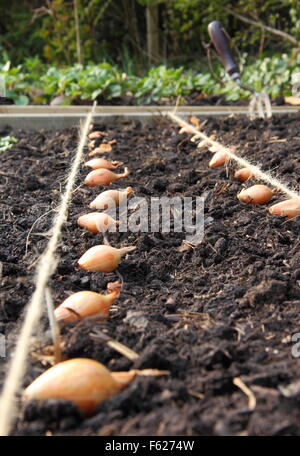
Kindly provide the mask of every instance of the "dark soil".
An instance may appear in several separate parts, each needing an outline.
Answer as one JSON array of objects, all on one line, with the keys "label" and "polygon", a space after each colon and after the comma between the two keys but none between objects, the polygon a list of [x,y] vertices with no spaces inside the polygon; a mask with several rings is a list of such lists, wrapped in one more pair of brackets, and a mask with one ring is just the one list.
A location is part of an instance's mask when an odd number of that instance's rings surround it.
[{"label": "dark soil", "polygon": [[[83,322],[63,329],[64,356],[69,357],[88,357],[100,361],[114,371],[134,368],[156,368],[170,370],[170,376],[158,378],[138,378],[126,390],[102,404],[97,415],[85,421],[71,403],[53,400],[43,404],[33,403],[20,410],[13,434],[18,435],[285,435],[300,435],[300,360],[292,356],[292,336],[300,331],[300,218],[288,221],[268,214],[265,207],[248,207],[237,200],[236,195],[243,185],[233,180],[234,167],[211,169],[207,166],[211,153],[196,149],[187,135],[179,135],[177,127],[158,117],[152,125],[143,126],[138,123],[120,122],[113,127],[97,126],[108,133],[107,139],[117,139],[110,157],[126,162],[131,171],[130,176],[114,187],[133,186],[136,196],[205,196],[205,235],[201,244],[185,252],[178,251],[185,233],[122,233],[109,235],[113,246],[136,245],[137,249],[124,259],[119,269],[124,278],[124,289],[108,321],[104,323]],[[20,327],[23,310],[31,295],[37,258],[45,247],[54,215],[76,145],[77,130],[59,132],[12,132],[20,140],[12,149],[1,154],[1,247],[2,283],[0,333],[7,335],[7,355],[11,354]],[[300,188],[300,115],[276,117],[270,122],[250,122],[245,118],[208,119],[204,129],[228,145],[237,145],[241,153],[267,170],[271,169],[294,188]],[[104,291],[108,282],[117,278],[114,274],[91,273],[76,269],[76,260],[91,246],[102,243],[102,237],[86,233],[76,225],[76,218],[87,211],[88,204],[101,190],[81,185],[87,170],[81,169],[59,250],[60,262],[50,284],[56,305],[73,292],[86,289]],[[33,343],[23,387],[27,385],[48,367],[49,340],[46,315]],[[132,363],[94,336],[100,329],[140,354],[138,361]],[[248,397],[232,381],[238,376],[252,391],[256,398],[255,410],[248,409]],[[3,359],[0,378],[2,384],[7,367]]]}]

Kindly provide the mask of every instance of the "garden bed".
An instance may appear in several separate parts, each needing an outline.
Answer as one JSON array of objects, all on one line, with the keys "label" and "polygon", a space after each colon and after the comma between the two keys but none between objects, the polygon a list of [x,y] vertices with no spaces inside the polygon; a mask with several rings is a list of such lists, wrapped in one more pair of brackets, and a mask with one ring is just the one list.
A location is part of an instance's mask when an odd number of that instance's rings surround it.
[{"label": "garden bed", "polygon": [[[158,118],[148,125],[120,120],[114,125],[96,125],[108,133],[107,139],[118,140],[109,157],[125,162],[132,174],[114,187],[133,186],[136,196],[205,196],[205,234],[201,245],[186,251],[179,251],[185,233],[122,233],[109,235],[113,246],[136,245],[137,249],[121,263],[119,270],[125,280],[124,288],[107,323],[84,322],[63,329],[63,352],[66,357],[86,357],[98,360],[113,370],[126,370],[133,367],[167,369],[171,373],[168,377],[136,379],[125,391],[103,403],[97,416],[83,421],[73,405],[56,400],[42,406],[35,404],[27,406],[25,414],[20,411],[13,435],[69,434],[74,435],[248,435],[300,435],[300,383],[287,387],[300,379],[300,360],[292,357],[292,335],[300,331],[300,263],[299,218],[290,221],[269,215],[264,207],[249,207],[239,202],[236,196],[242,185],[233,179],[234,167],[210,169],[207,165],[212,153],[198,151],[188,135],[180,135],[177,127],[165,118]],[[2,266],[1,333],[7,335],[7,353],[14,346],[20,325],[19,318],[32,292],[36,261],[46,244],[47,236],[77,141],[77,130],[29,132],[7,130],[0,135],[12,134],[20,140],[13,148],[1,154],[1,235],[4,242],[0,259]],[[243,155],[267,170],[276,170],[281,178],[297,189],[300,183],[300,118],[298,114],[275,117],[271,122],[256,121],[251,123],[244,117],[206,120],[205,130],[226,145],[236,145]],[[88,171],[82,167],[59,249],[60,263],[50,283],[56,305],[73,292],[88,289],[96,291],[106,290],[106,283],[117,278],[114,274],[92,273],[76,269],[76,261],[91,246],[102,243],[102,238],[83,231],[76,224],[77,216],[88,212],[88,204],[101,190],[80,185]],[[33,342],[24,387],[47,367],[50,343],[45,316],[41,328]],[[98,329],[141,354],[135,364],[119,354],[94,335]],[[255,410],[249,409],[247,396],[232,380],[237,377],[248,386],[256,398]],[[2,383],[7,368],[3,360],[0,377]]]}]

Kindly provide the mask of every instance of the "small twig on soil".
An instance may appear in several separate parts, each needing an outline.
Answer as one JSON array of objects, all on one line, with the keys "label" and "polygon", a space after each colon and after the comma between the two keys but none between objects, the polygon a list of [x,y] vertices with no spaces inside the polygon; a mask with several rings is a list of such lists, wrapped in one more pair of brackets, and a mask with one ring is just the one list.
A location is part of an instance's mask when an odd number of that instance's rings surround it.
[{"label": "small twig on soil", "polygon": [[196,392],[192,390],[187,390],[188,394],[199,399],[203,399],[205,397],[204,394]]},{"label": "small twig on soil", "polygon": [[2,175],[6,177],[10,177],[19,179],[21,176],[21,178],[23,177],[18,174],[13,174],[0,171],[0,175]]},{"label": "small twig on soil", "polygon": [[54,307],[50,289],[47,287],[45,290],[45,296],[48,316],[53,343],[54,349],[54,355],[55,363],[59,363],[61,360],[61,346],[60,329],[54,313]]},{"label": "small twig on soil", "polygon": [[233,380],[234,385],[241,389],[244,394],[248,397],[248,406],[250,410],[254,410],[256,406],[256,399],[253,393],[245,384],[239,377],[235,377]]},{"label": "small twig on soil", "polygon": [[35,220],[30,229],[26,237],[25,250],[25,254],[24,256],[26,257],[28,252],[29,240],[30,235],[36,223],[42,218],[53,211],[55,209],[52,209],[43,214]]},{"label": "small twig on soil", "polygon": [[139,357],[140,355],[129,348],[123,344],[111,338],[102,332],[100,331],[95,331],[95,332],[91,334],[91,337],[95,339],[101,339],[109,346],[114,349],[127,358],[132,361],[136,361]]},{"label": "small twig on soil", "polygon": [[252,173],[256,178],[260,179],[265,182],[276,188],[283,193],[287,195],[291,198],[299,198],[300,194],[292,190],[291,190],[277,179],[273,177],[269,174],[263,171],[256,165],[251,164],[249,161],[237,155],[229,148],[222,145],[205,134],[199,131],[194,127],[190,124],[179,117],[172,112],[167,112],[166,115],[170,117],[174,122],[178,123],[181,127],[185,127],[189,129],[189,131],[193,131],[194,136],[206,141],[209,145],[214,146],[214,151],[222,151],[226,153],[228,157],[238,163],[242,167],[250,169]]}]

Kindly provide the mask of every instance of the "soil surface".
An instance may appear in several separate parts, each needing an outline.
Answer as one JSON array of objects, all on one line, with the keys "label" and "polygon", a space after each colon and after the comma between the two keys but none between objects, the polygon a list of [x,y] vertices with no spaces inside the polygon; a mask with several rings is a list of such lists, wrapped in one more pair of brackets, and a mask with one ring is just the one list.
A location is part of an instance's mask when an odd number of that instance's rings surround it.
[{"label": "soil surface", "polygon": [[[189,250],[180,249],[186,233],[112,233],[109,240],[113,246],[137,245],[137,249],[122,260],[119,270],[124,280],[124,288],[106,323],[87,321],[67,326],[62,331],[63,353],[66,358],[86,357],[101,361],[113,371],[148,368],[168,369],[171,374],[158,378],[137,378],[120,394],[104,402],[95,416],[85,420],[71,403],[54,400],[42,404],[32,403],[20,408],[12,434],[18,435],[300,435],[300,358],[300,351],[292,337],[300,331],[300,218],[288,221],[283,218],[269,215],[265,207],[250,207],[239,202],[235,194],[244,186],[233,179],[235,165],[212,169],[207,166],[212,154],[190,142],[190,135],[178,134],[178,127],[161,117],[146,126],[131,122],[119,122],[113,126],[96,125],[95,129],[106,131],[105,141],[116,139],[112,152],[106,156],[123,161],[131,171],[130,176],[111,187],[116,188],[132,186],[136,196],[148,198],[166,196],[205,196],[205,230],[202,242]],[[20,140],[13,148],[0,154],[1,212],[1,270],[0,333],[6,335],[6,359],[1,357],[0,380],[2,384],[23,317],[23,311],[34,289],[34,274],[37,260],[47,243],[49,232],[77,143],[77,130],[29,132],[7,130],[1,130],[0,135],[12,134]],[[204,129],[226,145],[235,145],[242,155],[272,171],[293,188],[300,188],[300,115],[289,115],[264,122],[232,117],[222,119],[208,118]],[[82,166],[59,248],[59,263],[50,283],[54,300],[57,305],[70,294],[82,290],[105,291],[107,283],[118,278],[115,274],[92,273],[76,269],[76,262],[87,249],[102,242],[102,236],[89,234],[76,225],[77,217],[89,211],[88,204],[103,188],[87,188],[82,183],[87,170]],[[27,385],[50,365],[52,347],[45,314],[33,340],[23,387]],[[133,363],[104,343],[101,331],[134,350],[141,356]],[[242,385],[249,387],[256,400],[255,408],[249,406],[249,392]],[[273,201],[281,201],[282,195],[275,195]]]}]

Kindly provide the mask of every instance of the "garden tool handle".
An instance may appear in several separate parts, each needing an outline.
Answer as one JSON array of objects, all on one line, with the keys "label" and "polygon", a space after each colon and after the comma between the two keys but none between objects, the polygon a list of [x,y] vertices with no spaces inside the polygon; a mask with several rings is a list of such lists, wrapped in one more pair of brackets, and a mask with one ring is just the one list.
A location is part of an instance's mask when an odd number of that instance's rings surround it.
[{"label": "garden tool handle", "polygon": [[221,23],[218,21],[212,21],[208,26],[208,32],[210,36],[212,42],[218,54],[224,65],[225,69],[230,76],[234,80],[239,80],[240,76],[238,67],[235,63],[232,56],[229,45],[229,41],[225,33]]}]

